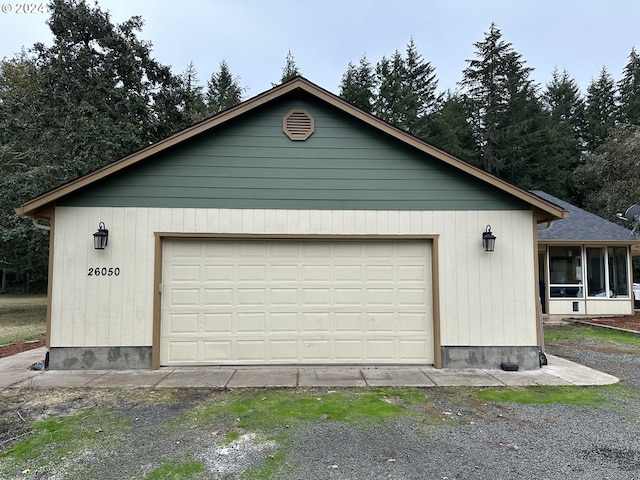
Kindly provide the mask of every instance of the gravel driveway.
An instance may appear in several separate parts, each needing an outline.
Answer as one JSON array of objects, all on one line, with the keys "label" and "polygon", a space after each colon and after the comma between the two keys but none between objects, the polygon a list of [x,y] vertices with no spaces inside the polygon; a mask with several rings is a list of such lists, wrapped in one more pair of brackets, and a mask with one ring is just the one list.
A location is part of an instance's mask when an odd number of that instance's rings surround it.
[{"label": "gravel driveway", "polygon": [[[9,439],[27,432],[29,423],[38,419],[55,417],[89,407],[115,409],[130,420],[133,430],[96,446],[87,446],[46,465],[37,462],[17,468],[4,478],[27,479],[124,478],[208,478],[215,479],[270,478],[286,480],[339,479],[349,480],[402,479],[551,479],[582,480],[595,479],[640,480],[640,349],[635,347],[605,348],[596,342],[577,345],[567,342],[546,346],[548,352],[618,376],[622,381],[619,385],[602,388],[609,400],[602,406],[575,406],[562,404],[532,405],[480,401],[472,389],[442,388],[423,389],[428,402],[420,407],[421,415],[408,415],[371,427],[361,428],[322,418],[295,426],[281,425],[277,440],[261,438],[248,430],[231,442],[220,441],[236,419],[227,418],[204,424],[171,424],[172,420],[216,395],[223,396],[229,393],[200,390],[179,390],[168,392],[113,390],[44,390],[24,391],[0,396],[0,453],[13,443]],[[198,461],[207,468],[198,474],[146,477],[166,458]],[[272,472],[253,476],[247,469],[280,456]]]}]

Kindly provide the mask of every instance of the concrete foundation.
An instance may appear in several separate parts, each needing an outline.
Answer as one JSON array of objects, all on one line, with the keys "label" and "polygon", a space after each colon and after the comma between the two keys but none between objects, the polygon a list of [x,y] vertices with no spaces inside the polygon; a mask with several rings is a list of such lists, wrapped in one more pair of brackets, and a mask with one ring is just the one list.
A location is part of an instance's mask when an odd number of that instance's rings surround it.
[{"label": "concrete foundation", "polygon": [[54,370],[110,370],[151,369],[151,360],[152,350],[150,346],[143,347],[53,347],[49,349],[49,369]]},{"label": "concrete foundation", "polygon": [[490,347],[474,346],[441,346],[442,358],[442,368],[450,368],[463,369],[467,368],[500,369],[501,362],[510,362],[518,364],[520,370],[531,370],[540,368],[539,353],[538,347],[518,346],[494,346]]}]

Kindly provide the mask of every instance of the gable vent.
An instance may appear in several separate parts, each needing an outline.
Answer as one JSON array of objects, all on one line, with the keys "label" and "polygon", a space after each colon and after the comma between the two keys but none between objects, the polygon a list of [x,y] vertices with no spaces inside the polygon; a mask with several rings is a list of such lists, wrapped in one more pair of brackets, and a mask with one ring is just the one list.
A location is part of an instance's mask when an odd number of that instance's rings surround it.
[{"label": "gable vent", "polygon": [[314,118],[305,110],[292,110],[283,118],[283,131],[291,140],[298,141],[303,141],[310,137],[314,130]]}]

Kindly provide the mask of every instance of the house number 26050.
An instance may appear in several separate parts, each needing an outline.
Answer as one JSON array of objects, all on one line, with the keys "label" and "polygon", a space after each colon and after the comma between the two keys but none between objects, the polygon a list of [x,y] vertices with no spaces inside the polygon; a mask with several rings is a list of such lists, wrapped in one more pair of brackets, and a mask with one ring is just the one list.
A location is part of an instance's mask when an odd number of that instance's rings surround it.
[{"label": "house number 26050", "polygon": [[120,267],[90,267],[88,270],[88,276],[120,276]]}]

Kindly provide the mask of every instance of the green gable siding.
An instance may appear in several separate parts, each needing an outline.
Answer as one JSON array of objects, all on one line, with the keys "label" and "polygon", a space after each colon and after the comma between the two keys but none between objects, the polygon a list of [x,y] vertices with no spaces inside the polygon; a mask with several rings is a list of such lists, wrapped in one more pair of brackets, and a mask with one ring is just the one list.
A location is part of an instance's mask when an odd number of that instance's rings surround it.
[{"label": "green gable siding", "polygon": [[[284,98],[275,104],[252,111],[247,115],[181,144],[116,175],[111,176],[59,201],[61,206],[104,206],[214,208],[332,209],[382,210],[497,210],[530,209],[529,205],[490,185],[429,157],[325,104],[301,98]],[[292,141],[282,132],[282,119],[292,108],[305,108],[315,119],[315,131],[307,141]]]}]

